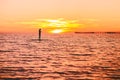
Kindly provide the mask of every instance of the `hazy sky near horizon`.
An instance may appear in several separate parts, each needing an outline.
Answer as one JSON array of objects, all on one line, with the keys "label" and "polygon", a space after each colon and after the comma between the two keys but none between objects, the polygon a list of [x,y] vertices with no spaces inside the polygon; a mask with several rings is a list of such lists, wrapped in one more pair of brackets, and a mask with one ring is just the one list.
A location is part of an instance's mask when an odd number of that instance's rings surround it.
[{"label": "hazy sky near horizon", "polygon": [[[36,20],[43,19],[54,19],[64,18],[64,21],[75,20],[80,24],[77,28],[74,29],[74,27],[70,29],[72,29],[78,31],[120,31],[120,0],[0,0],[0,31],[6,32],[13,31],[21,31],[25,32],[29,30],[30,31],[35,30],[36,28],[34,24],[20,24],[21,22],[25,22],[29,23],[32,22],[36,22]],[[38,20],[36,24],[39,22]]]}]

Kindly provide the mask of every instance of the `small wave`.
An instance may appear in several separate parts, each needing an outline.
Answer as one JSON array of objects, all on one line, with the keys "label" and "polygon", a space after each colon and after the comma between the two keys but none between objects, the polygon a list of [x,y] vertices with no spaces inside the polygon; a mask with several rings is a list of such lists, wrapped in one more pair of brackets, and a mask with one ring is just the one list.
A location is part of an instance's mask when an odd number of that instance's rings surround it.
[{"label": "small wave", "polygon": [[9,50],[0,50],[0,52],[13,52],[15,51]]}]

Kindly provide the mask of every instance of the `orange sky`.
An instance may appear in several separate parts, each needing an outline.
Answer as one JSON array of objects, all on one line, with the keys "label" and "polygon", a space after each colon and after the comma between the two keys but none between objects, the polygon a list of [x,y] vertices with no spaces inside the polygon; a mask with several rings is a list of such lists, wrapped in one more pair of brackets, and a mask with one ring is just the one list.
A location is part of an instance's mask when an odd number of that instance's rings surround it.
[{"label": "orange sky", "polygon": [[[63,29],[66,31],[89,31],[120,31],[120,0],[0,0],[0,32],[35,32],[37,28],[41,27],[46,31],[48,31],[54,29]],[[58,22],[49,22],[49,20],[53,20],[54,21],[56,20]]]}]

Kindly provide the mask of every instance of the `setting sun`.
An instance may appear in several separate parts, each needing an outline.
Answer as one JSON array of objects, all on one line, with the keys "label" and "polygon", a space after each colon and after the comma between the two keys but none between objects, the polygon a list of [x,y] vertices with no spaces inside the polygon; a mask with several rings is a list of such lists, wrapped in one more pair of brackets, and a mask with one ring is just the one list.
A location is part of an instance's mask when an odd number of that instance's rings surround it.
[{"label": "setting sun", "polygon": [[49,32],[57,34],[59,33],[63,33],[65,31],[61,29],[56,29]]}]

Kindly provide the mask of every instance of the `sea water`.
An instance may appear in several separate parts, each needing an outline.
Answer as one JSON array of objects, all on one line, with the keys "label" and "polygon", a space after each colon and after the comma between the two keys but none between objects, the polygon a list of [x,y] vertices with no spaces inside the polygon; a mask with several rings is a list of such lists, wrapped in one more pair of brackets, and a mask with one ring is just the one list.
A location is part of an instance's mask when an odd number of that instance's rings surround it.
[{"label": "sea water", "polygon": [[69,34],[54,34],[44,35],[43,33],[41,41],[38,40],[36,34],[14,34],[0,33],[0,80],[120,80],[120,34]]}]

